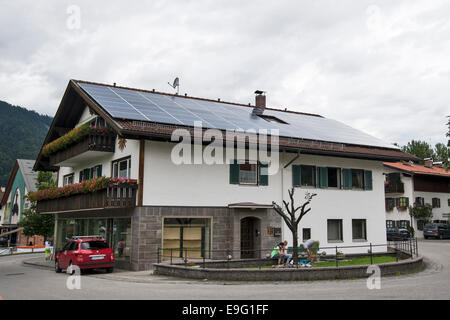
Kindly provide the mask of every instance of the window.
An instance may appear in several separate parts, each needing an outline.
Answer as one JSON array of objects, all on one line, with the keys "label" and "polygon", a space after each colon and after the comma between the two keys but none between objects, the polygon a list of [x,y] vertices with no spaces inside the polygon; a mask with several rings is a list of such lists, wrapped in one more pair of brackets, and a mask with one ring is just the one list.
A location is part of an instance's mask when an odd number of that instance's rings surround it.
[{"label": "window", "polygon": [[209,258],[211,249],[211,219],[206,218],[177,217],[179,218],[164,218],[163,235],[163,259],[170,259],[170,257]]},{"label": "window", "polygon": [[415,205],[418,206],[424,206],[424,198],[422,197],[416,197],[415,201]]},{"label": "window", "polygon": [[316,185],[316,177],[315,173],[316,171],[314,166],[310,166],[302,165],[300,166],[301,170],[301,186],[310,186],[315,187]]},{"label": "window", "polygon": [[74,183],[74,175],[72,172],[71,174],[65,175],[63,178],[63,186],[70,185]]},{"label": "window", "polygon": [[432,207],[435,208],[440,208],[440,199],[438,198],[432,198]]},{"label": "window", "polygon": [[400,220],[398,226],[398,227],[403,228],[408,228],[410,225],[410,221],[406,220]]},{"label": "window", "polygon": [[91,168],[87,168],[83,170],[80,171],[79,182],[80,182],[94,178],[101,177],[102,175],[102,165],[98,165]]},{"label": "window", "polygon": [[328,241],[331,242],[339,242],[343,241],[343,239],[342,220],[335,219],[331,219],[327,221],[327,233]]},{"label": "window", "polygon": [[285,124],[289,124],[288,123],[274,116],[261,114],[257,116],[269,122],[273,122]]},{"label": "window", "polygon": [[127,158],[118,160],[112,162],[112,167],[113,173],[112,171],[112,176],[116,178],[130,178],[131,174],[131,156]]},{"label": "window", "polygon": [[352,181],[352,188],[355,189],[363,189],[364,187],[364,171],[359,169],[351,169]]},{"label": "window", "polygon": [[254,164],[246,162],[246,163],[239,164],[239,178],[240,184],[245,184],[256,185],[257,183],[257,165],[256,163]]},{"label": "window", "polygon": [[386,223],[386,227],[389,228],[394,228],[394,221],[390,220],[387,220]]},{"label": "window", "polygon": [[353,219],[352,222],[352,236],[353,240],[367,240],[366,227],[366,220],[364,219]]},{"label": "window", "polygon": [[106,241],[87,241],[81,243],[81,249],[88,250],[97,250],[108,249],[109,247]]},{"label": "window", "polygon": [[448,199],[448,206],[450,206],[450,199]]},{"label": "window", "polygon": [[236,160],[230,164],[230,184],[232,184],[268,186],[269,181],[268,172],[268,164],[258,163],[250,163],[247,161],[243,161],[240,163]]},{"label": "window", "polygon": [[305,241],[311,239],[311,229],[309,228],[303,228],[302,233],[302,237],[303,241]]},{"label": "window", "polygon": [[340,188],[340,182],[341,170],[338,168],[327,168],[328,174],[328,187],[335,188]]}]

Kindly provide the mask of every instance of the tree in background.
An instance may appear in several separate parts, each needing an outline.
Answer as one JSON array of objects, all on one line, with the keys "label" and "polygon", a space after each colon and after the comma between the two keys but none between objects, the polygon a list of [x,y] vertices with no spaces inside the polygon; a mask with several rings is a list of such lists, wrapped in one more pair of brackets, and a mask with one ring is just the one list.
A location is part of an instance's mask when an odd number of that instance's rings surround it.
[{"label": "tree in background", "polygon": [[[317,194],[312,194],[307,192],[305,195],[305,202],[301,205],[295,208],[294,197],[294,187],[290,189],[289,188],[288,193],[291,201],[287,202],[283,200],[284,209],[275,202],[272,202],[275,211],[281,216],[292,233],[293,239],[293,263],[298,265],[298,227],[299,223],[304,216],[311,210],[311,208],[305,209],[310,203],[312,199]],[[296,213],[300,210],[299,214]]]},{"label": "tree in background", "polygon": [[[24,210],[23,217],[21,221],[18,225],[23,228],[23,234],[28,237],[39,235],[45,238],[53,236],[54,230],[54,215],[50,214],[44,215],[36,212],[36,203],[34,200],[30,205],[30,209]],[[39,172],[37,178],[36,187],[38,190],[42,190],[56,187],[56,183],[53,178],[53,174],[50,172]]]},{"label": "tree in background", "polygon": [[443,162],[444,166],[448,167],[449,163],[449,150],[447,146],[443,143],[437,143],[434,148],[425,141],[413,140],[401,148],[404,152],[414,155],[420,159],[419,163],[424,165],[424,158],[431,158],[435,161],[439,162]]},{"label": "tree in background", "polygon": [[420,159],[419,163],[424,165],[424,159],[427,158],[432,158],[434,154],[433,147],[425,141],[413,140],[412,141],[407,143],[407,145],[402,147],[402,151],[414,155]]}]

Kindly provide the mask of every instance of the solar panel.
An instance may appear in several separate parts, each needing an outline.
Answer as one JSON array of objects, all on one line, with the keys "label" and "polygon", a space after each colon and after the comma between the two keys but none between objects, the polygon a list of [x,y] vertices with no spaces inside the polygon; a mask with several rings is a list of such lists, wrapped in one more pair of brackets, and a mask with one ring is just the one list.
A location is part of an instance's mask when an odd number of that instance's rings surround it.
[{"label": "solar panel", "polygon": [[263,114],[275,117],[288,124],[265,120],[252,113],[254,108],[211,101],[158,94],[149,92],[77,82],[79,86],[113,117],[133,120],[150,121],[171,124],[178,124],[193,126],[195,121],[201,121],[204,128],[215,128],[225,130],[253,130],[257,132],[262,129],[269,130],[278,128],[280,136],[323,141],[393,148],[394,146],[367,134],[334,120],[315,116],[265,109]]}]

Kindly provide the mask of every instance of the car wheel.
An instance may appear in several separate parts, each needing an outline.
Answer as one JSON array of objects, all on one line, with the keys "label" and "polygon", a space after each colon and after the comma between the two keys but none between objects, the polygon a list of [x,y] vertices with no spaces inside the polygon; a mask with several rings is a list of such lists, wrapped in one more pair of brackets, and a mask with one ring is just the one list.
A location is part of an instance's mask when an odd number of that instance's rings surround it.
[{"label": "car wheel", "polygon": [[114,269],[113,267],[109,267],[111,268],[106,268],[106,272],[108,273],[112,273]]},{"label": "car wheel", "polygon": [[59,266],[58,260],[55,260],[55,272],[57,273],[61,273],[62,271],[60,267]]},{"label": "car wheel", "polygon": [[66,271],[68,273],[71,275],[72,275],[76,272],[75,271],[73,267],[72,261],[70,261],[69,265]]},{"label": "car wheel", "polygon": [[424,236],[424,239],[428,239],[428,236]]}]

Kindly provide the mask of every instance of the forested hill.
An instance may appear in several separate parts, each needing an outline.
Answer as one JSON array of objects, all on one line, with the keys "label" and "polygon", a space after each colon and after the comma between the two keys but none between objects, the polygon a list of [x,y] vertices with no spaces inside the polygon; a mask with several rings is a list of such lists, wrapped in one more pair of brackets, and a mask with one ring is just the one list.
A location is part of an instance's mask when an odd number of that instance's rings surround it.
[{"label": "forested hill", "polygon": [[6,186],[13,166],[16,159],[30,159],[35,160],[52,121],[52,117],[41,115],[34,111],[31,111],[21,107],[11,105],[5,101],[0,101],[0,186]]}]

